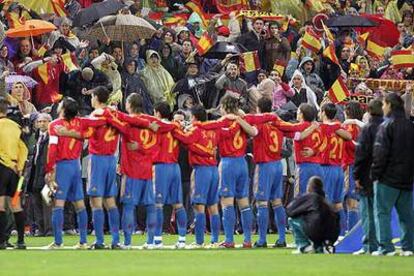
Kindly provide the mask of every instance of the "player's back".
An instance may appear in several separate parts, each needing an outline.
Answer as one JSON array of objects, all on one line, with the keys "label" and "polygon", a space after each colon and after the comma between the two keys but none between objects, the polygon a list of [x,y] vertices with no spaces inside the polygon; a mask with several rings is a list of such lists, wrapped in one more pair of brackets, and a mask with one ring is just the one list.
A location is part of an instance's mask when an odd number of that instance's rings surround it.
[{"label": "player's back", "polygon": [[195,131],[199,132],[198,137],[199,137],[195,143],[188,145],[189,153],[189,159],[190,165],[198,165],[215,166],[217,163],[216,157],[218,142],[218,137],[215,130],[209,130],[203,129],[197,126]]},{"label": "player's back", "polygon": [[258,131],[258,135],[253,138],[253,150],[254,160],[256,163],[276,161],[281,159],[281,150],[282,148],[284,135],[277,127],[273,122],[267,122],[269,123],[260,124],[256,125]]},{"label": "player's back", "polygon": [[360,132],[360,128],[355,124],[351,124],[346,126],[345,125],[345,130],[347,130],[352,136],[352,140],[346,141],[345,142],[344,152],[344,156],[342,164],[345,166],[351,165],[353,164],[355,160],[355,156],[356,142],[358,138]]},{"label": "player's back", "polygon": [[224,128],[218,130],[219,138],[219,143],[218,141],[219,148],[219,152],[221,157],[243,157],[245,154],[247,146],[247,135],[238,123],[226,119]]},{"label": "player's back", "polygon": [[[178,163],[179,150],[178,141],[173,135],[172,130],[175,126],[175,124],[165,121],[159,122],[166,125],[166,132],[161,129],[157,133],[157,138],[159,150],[157,155],[155,159],[155,163]],[[169,126],[172,128],[171,130],[167,130]]]},{"label": "player's back", "polygon": [[325,123],[320,126],[322,134],[323,140],[321,148],[322,160],[322,165],[326,165],[341,166],[344,153],[344,139],[339,136],[339,135],[335,132],[341,128],[340,122],[332,122],[334,123],[327,124]]},{"label": "player's back", "polygon": [[57,156],[56,161],[63,160],[72,160],[80,158],[83,147],[83,140],[68,137],[58,136],[55,129],[57,127],[62,126],[69,130],[73,130],[77,132],[82,132],[81,119],[76,117],[69,121],[62,119],[57,119],[52,122],[49,126],[49,131],[50,137],[49,139],[50,143],[56,144],[57,148],[56,150]]},{"label": "player's back", "polygon": [[[320,129],[316,129],[308,136],[302,140],[294,140],[294,150],[295,160],[297,164],[304,163],[316,163],[321,164],[321,155],[319,151],[321,146],[323,137]],[[302,152],[307,148],[309,148],[313,150],[315,154],[311,156],[303,156]],[[307,128],[312,124],[309,122],[304,122],[303,125]]]}]

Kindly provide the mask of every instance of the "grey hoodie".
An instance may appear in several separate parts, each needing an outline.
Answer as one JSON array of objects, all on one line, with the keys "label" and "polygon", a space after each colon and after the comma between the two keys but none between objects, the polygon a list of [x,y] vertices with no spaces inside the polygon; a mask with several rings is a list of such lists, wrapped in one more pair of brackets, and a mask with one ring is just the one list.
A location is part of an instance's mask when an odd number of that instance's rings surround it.
[{"label": "grey hoodie", "polygon": [[[315,72],[315,67],[316,67],[315,63],[311,57],[307,56],[301,60],[299,67],[300,72],[302,73],[305,79],[306,84],[317,94],[322,93],[322,95],[325,90],[324,84],[323,82],[319,75]],[[304,69],[304,64],[307,62],[312,62],[313,68],[311,72],[308,75]]]}]

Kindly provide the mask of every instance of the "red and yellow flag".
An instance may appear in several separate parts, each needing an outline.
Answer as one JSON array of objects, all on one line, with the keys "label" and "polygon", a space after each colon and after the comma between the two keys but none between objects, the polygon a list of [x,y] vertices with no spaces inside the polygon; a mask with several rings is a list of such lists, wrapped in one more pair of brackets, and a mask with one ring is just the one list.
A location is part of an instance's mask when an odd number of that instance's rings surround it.
[{"label": "red and yellow flag", "polygon": [[241,71],[247,73],[256,71],[260,69],[260,62],[259,58],[258,53],[257,51],[252,51],[250,52],[246,52],[241,54],[240,59],[240,65]]},{"label": "red and yellow flag", "polygon": [[51,0],[51,4],[53,9],[55,13],[58,17],[64,17],[68,14],[67,13],[65,9],[65,0]]},{"label": "red and yellow flag", "polygon": [[346,86],[345,82],[342,77],[339,77],[334,83],[331,87],[328,92],[328,95],[331,100],[333,103],[337,103],[341,102],[351,95],[351,94],[347,87]]},{"label": "red and yellow flag", "polygon": [[46,84],[49,82],[48,66],[48,63],[44,63],[37,68],[38,74],[45,85]]},{"label": "red and yellow flag", "polygon": [[329,59],[334,63],[340,66],[341,66],[339,61],[336,55],[335,47],[333,43],[330,43],[328,47],[323,51],[323,56]]},{"label": "red and yellow flag", "polygon": [[274,62],[273,70],[277,71],[281,77],[284,75],[284,72],[287,64],[284,62],[280,60],[276,60],[275,64]]},{"label": "red and yellow flag", "polygon": [[246,0],[216,0],[216,6],[219,12],[223,14],[228,14],[233,11],[236,11],[249,8],[248,7],[248,1]]},{"label": "red and yellow flag", "polygon": [[199,54],[202,55],[206,54],[208,51],[214,44],[214,42],[207,32],[204,32],[204,33],[201,37],[196,45],[196,48]]},{"label": "red and yellow flag", "polygon": [[397,50],[392,52],[391,61],[392,64],[394,68],[398,69],[405,68],[413,68],[414,66],[414,51],[410,50]]},{"label": "red and yellow flag", "polygon": [[209,23],[208,17],[204,14],[203,10],[200,4],[190,1],[185,4],[186,7],[199,15],[202,21],[202,24],[204,28],[208,27]]},{"label": "red and yellow flag", "polygon": [[367,40],[369,36],[369,32],[366,33],[362,34],[360,34],[357,38],[357,40],[359,44],[363,45],[363,47],[364,47]]},{"label": "red and yellow flag", "polygon": [[366,50],[370,56],[375,57],[380,57],[384,55],[385,51],[385,47],[384,47],[370,39],[367,40]]},{"label": "red and yellow flag", "polygon": [[326,37],[330,42],[334,42],[335,39],[334,36],[327,26],[325,25],[323,21],[321,21],[323,29],[325,33]]},{"label": "red and yellow flag", "polygon": [[320,37],[313,31],[309,28],[307,28],[304,35],[302,39],[302,46],[314,52],[319,52],[319,51],[322,47],[321,40],[320,42]]},{"label": "red and yellow flag", "polygon": [[77,65],[73,62],[72,57],[70,53],[66,53],[61,56],[63,62],[65,66],[65,71],[67,72],[71,72],[79,69]]}]

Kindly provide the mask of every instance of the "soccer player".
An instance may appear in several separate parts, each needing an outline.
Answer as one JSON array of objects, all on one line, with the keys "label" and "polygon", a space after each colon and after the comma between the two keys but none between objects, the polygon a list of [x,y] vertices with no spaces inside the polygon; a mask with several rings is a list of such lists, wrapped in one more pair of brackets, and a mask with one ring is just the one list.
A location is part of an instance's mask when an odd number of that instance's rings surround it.
[{"label": "soccer player", "polygon": [[[19,178],[23,171],[25,163],[27,159],[28,151],[27,147],[21,139],[22,132],[20,126],[10,119],[6,118],[8,107],[8,103],[5,99],[0,99],[0,178],[0,249],[6,249],[6,236],[5,229],[7,225],[7,217],[5,207],[6,201],[10,201],[10,197],[13,197],[16,192],[18,186]],[[26,249],[26,246],[24,242],[24,233],[25,221],[24,214],[19,196],[16,204],[11,206],[18,234],[18,239],[15,248],[18,249]]]},{"label": "soccer player", "polygon": [[[120,112],[112,112],[108,114],[108,122],[115,127],[122,133],[121,154],[121,173],[123,174],[121,190],[121,201],[123,205],[122,226],[124,233],[124,242],[123,249],[131,249],[131,239],[135,223],[134,220],[134,213],[136,205],[144,205],[146,209],[147,239],[146,243],[143,248],[153,249],[155,222],[155,204],[154,189],[152,181],[152,170],[154,153],[157,149],[157,134],[147,128],[156,130],[156,127],[147,120],[143,118],[142,114],[144,106],[142,97],[135,93],[129,95],[126,101],[126,109],[129,114],[129,116]],[[142,128],[146,124],[146,128]],[[139,169],[136,168],[139,164]]]},{"label": "soccer player", "polygon": [[324,177],[324,181],[326,189],[327,198],[334,206],[340,217],[341,231],[341,236],[345,235],[346,221],[346,217],[344,213],[343,205],[344,179],[344,174],[341,166],[344,155],[344,141],[350,141],[352,138],[351,134],[345,130],[341,128],[340,123],[335,120],[335,118],[337,111],[335,104],[329,103],[323,105],[321,109],[320,115],[322,122],[320,126],[323,138],[323,143],[321,147],[322,159],[322,166]]},{"label": "soccer player", "polygon": [[220,219],[218,209],[218,203],[219,199],[218,190],[219,177],[218,172],[216,156],[218,140],[219,138],[215,130],[213,124],[206,123],[207,117],[206,110],[201,106],[196,106],[191,109],[192,117],[192,128],[187,134],[178,129],[174,130],[174,136],[182,143],[188,146],[189,152],[189,161],[193,169],[191,180],[192,192],[191,201],[194,206],[195,218],[195,235],[196,241],[193,248],[202,248],[204,245],[204,235],[206,224],[205,208],[207,205],[210,217],[211,235],[211,245],[215,246],[218,242],[220,227]]},{"label": "soccer player", "polygon": [[[235,197],[241,212],[241,218],[244,237],[243,248],[251,248],[252,212],[248,198],[249,186],[248,169],[245,155],[247,144],[247,136],[257,136],[257,129],[253,127],[240,117],[237,117],[236,122],[226,118],[227,128],[219,129],[219,150],[221,158],[219,166],[219,175],[220,179],[219,186],[219,193],[221,197],[221,203],[223,210],[223,226],[225,234],[225,241],[219,245],[223,248],[235,248],[234,240],[235,214],[234,201]],[[239,101],[235,96],[227,95],[221,100],[221,111],[223,115],[232,114],[236,115],[239,114]]]},{"label": "soccer player", "polygon": [[[154,241],[155,243],[155,247],[159,249],[163,247],[162,238],[162,228],[164,219],[163,214],[163,205],[168,204],[172,205],[176,215],[178,234],[178,241],[175,248],[180,249],[185,248],[187,224],[187,215],[183,205],[182,185],[181,180],[181,174],[178,162],[179,149],[177,139],[173,136],[172,131],[163,132],[158,133],[158,139],[159,151],[154,161],[155,172],[154,177],[155,188],[156,192],[155,196],[156,202],[156,225]],[[176,126],[168,121],[171,115],[170,106],[165,102],[161,102],[155,105],[154,110],[155,116],[165,124]]]},{"label": "soccer player", "polygon": [[78,105],[76,101],[69,97],[63,99],[58,108],[59,118],[53,121],[49,126],[49,145],[47,162],[45,170],[46,172],[46,182],[52,190],[56,190],[53,210],[52,213],[52,223],[54,235],[54,242],[49,245],[47,249],[58,249],[63,247],[62,233],[63,223],[63,213],[64,205],[66,200],[73,202],[76,210],[78,224],[80,235],[80,240],[75,248],[80,249],[87,249],[87,213],[85,208],[83,188],[81,174],[80,157],[83,145],[83,141],[79,139],[67,137],[59,137],[56,131],[57,127],[62,126],[69,130],[73,130],[78,132],[82,131],[81,119],[77,117],[78,111]]},{"label": "soccer player", "polygon": [[[345,141],[344,148],[344,153],[342,165],[343,167],[345,180],[344,185],[344,191],[345,203],[347,207],[347,226],[346,228],[349,232],[359,220],[358,215],[358,199],[356,191],[355,183],[353,175],[353,171],[355,158],[355,154],[356,142],[358,138],[360,132],[360,128],[356,123],[345,124],[344,128],[352,135],[352,140],[348,141]],[[356,120],[361,121],[364,113],[359,102],[351,101],[346,105],[345,110],[345,116],[347,120]]]},{"label": "soccer player", "polygon": [[[286,219],[285,209],[282,204],[283,189],[282,185],[283,175],[283,169],[281,161],[281,154],[284,135],[284,132],[302,131],[305,126],[289,124],[279,119],[276,115],[270,114],[258,114],[256,115],[247,115],[245,118],[247,122],[254,125],[258,131],[258,135],[253,138],[253,154],[256,165],[254,180],[254,189],[257,206],[257,214],[259,239],[254,245],[255,248],[267,247],[267,242],[266,237],[268,228],[269,214],[268,202],[270,201],[274,212],[274,217],[278,230],[279,238],[275,243],[275,247],[286,247],[285,237]],[[258,113],[270,113],[272,108],[272,101],[267,98],[263,97],[259,99],[257,109]],[[270,122],[267,118],[270,118]]]}]

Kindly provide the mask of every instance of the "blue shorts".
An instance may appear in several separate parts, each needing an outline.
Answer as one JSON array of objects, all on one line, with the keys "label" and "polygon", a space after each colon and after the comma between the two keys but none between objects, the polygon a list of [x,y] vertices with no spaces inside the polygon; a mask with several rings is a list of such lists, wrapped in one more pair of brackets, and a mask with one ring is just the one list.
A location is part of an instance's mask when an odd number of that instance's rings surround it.
[{"label": "blue shorts", "polygon": [[353,175],[353,171],[354,167],[353,165],[347,165],[344,171],[344,197],[352,199],[357,200],[359,199],[358,195],[356,191],[356,187],[355,182]]},{"label": "blue shorts", "polygon": [[71,201],[72,202],[82,200],[84,199],[84,195],[83,186],[81,175],[81,170],[80,159],[74,160],[64,160],[56,162],[56,180],[58,187],[55,198],[59,200]]},{"label": "blue shorts", "polygon": [[191,183],[192,197],[191,195],[192,204],[200,204],[210,206],[218,203],[219,199],[218,190],[218,181],[219,183],[218,168],[215,166],[195,166],[192,174]]},{"label": "blue shorts", "polygon": [[154,165],[155,169],[154,181],[155,185],[155,199],[157,204],[175,204],[182,203],[183,199],[181,177],[180,166],[176,163],[162,163]]},{"label": "blue shorts", "polygon": [[121,189],[121,202],[126,205],[151,205],[155,204],[154,190],[154,186],[152,180],[147,180],[131,178],[124,176],[122,180]]},{"label": "blue shorts", "polygon": [[273,161],[275,162],[260,163],[256,164],[254,179],[254,189],[256,201],[266,201],[278,199],[281,199],[283,195],[283,189],[282,185],[283,175],[283,169],[282,165],[280,161]]},{"label": "blue shorts", "polygon": [[316,163],[301,163],[297,165],[296,172],[296,178],[294,190],[294,197],[296,197],[306,193],[309,180],[311,177],[316,176],[320,177],[323,181],[324,174],[321,165]]},{"label": "blue shorts", "polygon": [[221,159],[219,166],[219,193],[221,197],[234,197],[238,199],[244,198],[248,197],[249,193],[249,183],[248,170],[247,163],[244,157],[226,157]]},{"label": "blue shorts", "polygon": [[111,155],[93,155],[93,153],[90,157],[88,176],[87,195],[94,197],[105,197],[103,198],[115,197],[117,196],[118,188],[116,182],[116,168],[117,162],[115,156]]},{"label": "blue shorts", "polygon": [[332,203],[341,203],[343,200],[344,175],[344,174],[341,166],[334,166],[328,165],[326,166],[322,166],[324,174],[324,189],[326,193],[328,201]]}]

